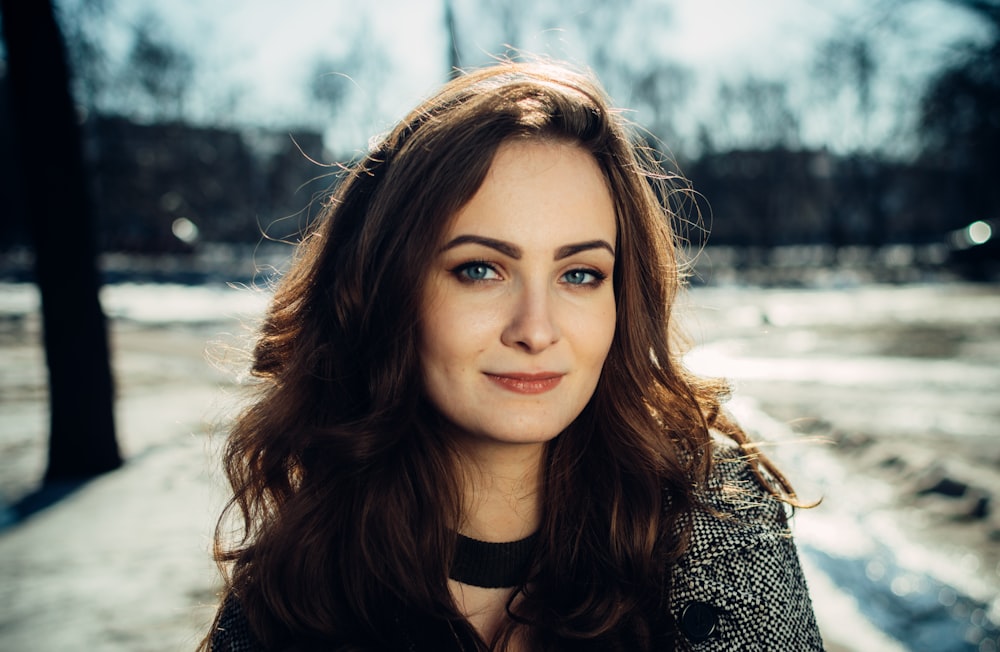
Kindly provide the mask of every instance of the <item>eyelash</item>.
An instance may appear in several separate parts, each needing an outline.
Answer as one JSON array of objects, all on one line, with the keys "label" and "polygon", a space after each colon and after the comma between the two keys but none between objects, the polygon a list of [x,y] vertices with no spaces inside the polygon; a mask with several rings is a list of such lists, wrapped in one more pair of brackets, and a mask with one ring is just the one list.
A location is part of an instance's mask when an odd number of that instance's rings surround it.
[{"label": "eyelash", "polygon": [[494,279],[482,279],[472,278],[468,276],[467,272],[472,269],[479,267],[484,268],[499,276],[499,274],[494,265],[486,261],[476,260],[463,263],[452,269],[451,272],[461,282],[470,284],[496,280]]},{"label": "eyelash", "polygon": [[570,285],[581,287],[598,287],[606,280],[607,275],[595,269],[583,268],[579,268],[570,270],[563,275],[563,279],[571,274],[582,274],[592,276],[593,280],[580,283],[570,283]]},{"label": "eyelash", "polygon": [[[498,272],[494,264],[486,261],[476,260],[463,263],[449,271],[461,282],[467,284],[473,284],[498,280],[491,278],[471,278],[468,274],[469,270],[482,267],[499,276]],[[581,288],[597,288],[608,278],[606,274],[598,270],[590,268],[575,268],[564,273],[560,278],[564,279],[571,274],[579,274],[592,276],[593,280],[577,283],[566,283],[571,286]]]}]

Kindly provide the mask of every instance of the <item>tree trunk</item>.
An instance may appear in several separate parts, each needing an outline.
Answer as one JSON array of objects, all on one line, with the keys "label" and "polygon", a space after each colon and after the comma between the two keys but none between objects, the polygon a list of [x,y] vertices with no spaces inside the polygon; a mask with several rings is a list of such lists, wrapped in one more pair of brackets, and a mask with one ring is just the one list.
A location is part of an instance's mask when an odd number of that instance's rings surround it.
[{"label": "tree trunk", "polygon": [[46,482],[83,479],[121,466],[113,418],[113,389],[106,324],[97,293],[100,284],[95,261],[94,212],[82,156],[81,133],[71,94],[65,47],[49,0],[0,0],[4,38],[6,44],[10,99],[24,203],[35,251],[35,274],[41,297],[46,358],[49,372],[50,436]]}]

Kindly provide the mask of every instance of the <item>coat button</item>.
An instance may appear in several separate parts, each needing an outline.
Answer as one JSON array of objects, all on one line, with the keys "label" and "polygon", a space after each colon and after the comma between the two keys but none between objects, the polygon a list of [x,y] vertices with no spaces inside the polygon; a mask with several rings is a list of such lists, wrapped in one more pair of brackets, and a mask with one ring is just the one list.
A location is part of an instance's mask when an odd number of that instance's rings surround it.
[{"label": "coat button", "polygon": [[702,642],[710,638],[716,631],[718,624],[718,618],[715,608],[707,603],[699,602],[692,602],[685,606],[681,613],[680,620],[680,629],[688,640],[695,643]]}]

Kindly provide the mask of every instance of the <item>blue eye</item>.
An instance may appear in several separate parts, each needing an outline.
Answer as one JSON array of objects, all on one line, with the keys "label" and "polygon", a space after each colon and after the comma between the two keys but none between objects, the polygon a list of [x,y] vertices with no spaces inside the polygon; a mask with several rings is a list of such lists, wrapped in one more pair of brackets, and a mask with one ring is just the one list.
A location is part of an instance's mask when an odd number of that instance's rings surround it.
[{"label": "blue eye", "polygon": [[481,262],[470,262],[459,266],[453,270],[460,280],[465,281],[484,281],[497,279],[499,276],[495,269],[489,264]]},{"label": "blue eye", "polygon": [[580,269],[568,271],[563,276],[564,281],[571,285],[598,285],[605,279],[605,275],[592,270]]}]

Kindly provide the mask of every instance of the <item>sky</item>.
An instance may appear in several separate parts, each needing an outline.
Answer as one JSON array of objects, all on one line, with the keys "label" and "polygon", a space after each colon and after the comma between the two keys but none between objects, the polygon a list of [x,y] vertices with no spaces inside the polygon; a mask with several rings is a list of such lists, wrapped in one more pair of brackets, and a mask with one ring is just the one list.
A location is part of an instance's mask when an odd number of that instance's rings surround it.
[{"label": "sky", "polygon": [[[334,149],[362,148],[369,138],[388,127],[447,78],[443,0],[110,0],[113,8],[107,21],[107,49],[122,54],[128,47],[129,27],[145,14],[158,16],[164,38],[176,43],[196,61],[194,87],[188,98],[187,112],[199,121],[265,124],[286,127],[296,123],[322,127]],[[608,12],[597,8],[592,15],[604,46],[629,52],[628,58],[637,67],[664,60],[691,68],[687,104],[678,119],[683,129],[693,132],[702,116],[712,110],[716,87],[752,74],[761,78],[788,80],[790,102],[803,106],[818,104],[809,84],[811,61],[818,44],[834,35],[865,30],[878,35],[877,46],[884,63],[877,92],[880,93],[880,123],[890,126],[901,118],[898,95],[948,58],[948,44],[966,36],[977,37],[985,29],[947,0],[630,0],[631,7]],[[595,38],[578,28],[586,9],[565,9],[568,4],[552,0],[512,0],[510,6],[522,5],[518,45],[531,52],[590,65]],[[488,55],[502,52],[504,33],[498,26],[496,5],[485,0],[453,0],[465,64],[484,64]],[[322,56],[350,91],[351,105],[325,116],[328,110],[309,102],[306,90],[315,73],[314,64]],[[804,113],[802,139],[813,144],[828,138],[837,123],[823,111],[850,113],[850,97]],[[618,79],[604,79],[616,101],[629,107],[630,92]],[[598,3],[577,2],[570,6],[583,7]]]}]

